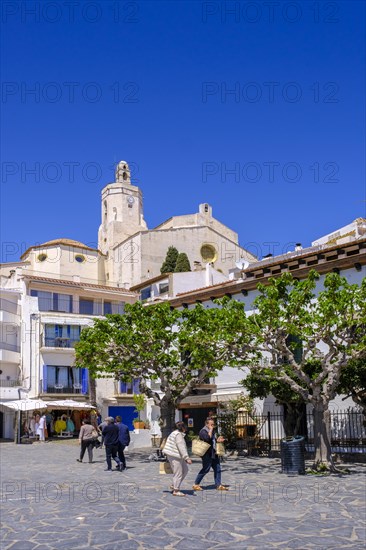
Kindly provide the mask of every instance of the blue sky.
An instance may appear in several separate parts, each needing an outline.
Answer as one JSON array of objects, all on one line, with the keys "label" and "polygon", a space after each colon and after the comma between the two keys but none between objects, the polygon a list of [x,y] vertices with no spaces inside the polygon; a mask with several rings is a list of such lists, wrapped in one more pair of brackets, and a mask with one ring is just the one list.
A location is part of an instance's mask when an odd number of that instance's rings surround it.
[{"label": "blue sky", "polygon": [[123,159],[131,163],[134,182],[141,187],[144,197],[145,218],[150,229],[172,215],[195,212],[200,202],[210,202],[215,217],[238,232],[241,245],[260,253],[281,252],[289,243],[300,242],[308,246],[311,241],[365,214],[365,3],[361,1],[333,2],[205,2],[195,1],[79,2],[72,8],[63,2],[7,2],[2,4],[2,142],[1,221],[2,261],[16,261],[28,246],[62,236],[96,245],[100,214],[100,190],[113,179],[113,164]]}]

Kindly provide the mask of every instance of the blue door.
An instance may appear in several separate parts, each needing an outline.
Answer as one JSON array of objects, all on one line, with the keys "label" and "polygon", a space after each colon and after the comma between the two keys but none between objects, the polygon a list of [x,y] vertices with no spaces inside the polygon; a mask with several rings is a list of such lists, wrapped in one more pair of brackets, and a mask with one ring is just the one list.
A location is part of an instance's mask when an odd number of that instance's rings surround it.
[{"label": "blue door", "polygon": [[114,417],[121,416],[123,424],[127,425],[130,430],[133,430],[133,419],[137,417],[137,414],[134,412],[136,407],[132,406],[109,406],[108,409],[108,415]]}]

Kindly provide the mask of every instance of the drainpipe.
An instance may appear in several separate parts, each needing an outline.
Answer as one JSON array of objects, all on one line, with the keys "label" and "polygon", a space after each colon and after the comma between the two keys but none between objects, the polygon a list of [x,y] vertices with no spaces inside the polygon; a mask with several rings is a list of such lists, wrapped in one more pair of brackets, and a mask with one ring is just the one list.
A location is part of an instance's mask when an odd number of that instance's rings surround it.
[{"label": "drainpipe", "polygon": [[[21,392],[25,392],[29,393],[32,387],[32,374],[33,356],[32,358],[33,350],[33,346],[32,342],[33,338],[33,321],[37,321],[40,317],[40,315],[33,312],[30,316],[30,347],[29,370],[29,384],[27,388],[19,388],[18,391],[19,399],[21,399]],[[20,409],[17,413],[17,433],[16,435],[17,443],[20,443],[21,421],[21,413]],[[24,354],[22,354],[22,371],[24,374]]]}]

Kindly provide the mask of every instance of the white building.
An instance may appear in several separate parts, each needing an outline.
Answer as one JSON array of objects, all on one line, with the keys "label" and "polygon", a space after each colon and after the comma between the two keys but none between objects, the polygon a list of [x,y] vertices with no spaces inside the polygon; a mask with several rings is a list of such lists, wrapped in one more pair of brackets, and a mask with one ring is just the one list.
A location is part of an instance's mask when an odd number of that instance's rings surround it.
[{"label": "white building", "polygon": [[[327,243],[304,248],[297,246],[295,251],[279,256],[266,258],[251,265],[242,270],[233,270],[233,277],[228,281],[208,287],[180,293],[170,300],[172,306],[180,308],[186,307],[193,308],[198,301],[207,307],[214,307],[213,300],[227,295],[238,301],[245,303],[246,310],[250,313],[254,299],[258,296],[257,283],[265,284],[269,277],[277,276],[289,270],[295,278],[305,278],[311,269],[315,269],[321,275],[317,284],[317,293],[322,287],[323,281],[326,274],[333,271],[338,272],[352,284],[359,284],[366,276],[366,234],[361,230],[357,235],[350,239],[341,239],[341,244]],[[184,417],[199,418],[207,414],[208,410],[216,407],[232,398],[238,397],[243,392],[243,388],[239,383],[246,375],[242,370],[225,367],[211,383],[215,384],[211,387],[207,386],[206,395],[199,395],[187,397],[181,404],[180,408]],[[263,414],[281,412],[282,408],[276,405],[274,397],[270,396],[264,400],[256,400],[257,411]],[[334,410],[340,409],[344,410],[355,405],[351,398],[345,400],[340,396],[331,402],[330,408]],[[355,222],[359,228],[366,227],[366,220],[359,219]],[[348,232],[349,225],[344,229]]]},{"label": "white building", "polygon": [[[108,313],[123,313],[125,303],[132,303],[137,300],[137,295],[129,290],[99,282],[103,278],[104,258],[100,252],[71,239],[58,239],[28,249],[18,263],[4,264],[0,267],[1,310],[0,317],[1,336],[0,349],[0,401],[6,405],[2,407],[1,429],[3,437],[12,437],[14,411],[9,412],[6,402],[19,400],[20,410],[24,399],[42,400],[51,404],[56,401],[67,400],[71,410],[72,402],[90,404],[90,388],[87,369],[79,369],[74,366],[75,354],[74,345],[79,339],[82,328],[93,324],[94,319]],[[97,395],[104,406],[104,398],[115,394],[114,383],[110,381],[105,395]]]},{"label": "white building", "polygon": [[[90,404],[90,387],[87,371],[75,368],[74,344],[78,341],[83,327],[92,325],[95,318],[110,313],[123,313],[124,303],[132,303],[138,299],[137,291],[141,282],[146,289],[154,277],[161,291],[168,284],[169,292],[160,292],[160,299],[173,296],[179,292],[227,280],[228,272],[239,258],[244,257],[250,263],[257,259],[239,246],[237,234],[212,217],[212,208],[206,204],[201,205],[198,214],[173,217],[149,232],[143,216],[142,194],[139,188],[131,184],[128,164],[121,160],[117,168],[115,181],[103,188],[101,202],[102,218],[99,230],[99,248],[95,249],[72,239],[60,238],[30,247],[21,257],[20,261],[0,265],[0,329],[0,403],[0,436],[13,437],[14,411],[8,408],[13,401],[16,408],[25,405],[22,401],[32,399],[54,404],[61,400]],[[96,401],[104,416],[121,414],[130,426],[134,415],[133,393],[137,391],[137,381],[126,384],[102,379],[96,383]],[[176,246],[180,252],[186,252],[195,271],[189,273],[178,273],[161,276],[160,270],[169,246]],[[135,291],[129,289],[137,284]]]}]

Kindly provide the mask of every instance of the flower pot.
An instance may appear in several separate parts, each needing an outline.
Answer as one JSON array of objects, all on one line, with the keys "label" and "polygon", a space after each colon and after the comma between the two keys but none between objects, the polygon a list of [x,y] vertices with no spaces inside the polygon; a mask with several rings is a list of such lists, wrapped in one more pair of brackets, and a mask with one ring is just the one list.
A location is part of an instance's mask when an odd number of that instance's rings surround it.
[{"label": "flower pot", "polygon": [[134,422],[134,428],[137,429],[144,429],[145,427],[145,425],[143,421],[138,421]]}]

